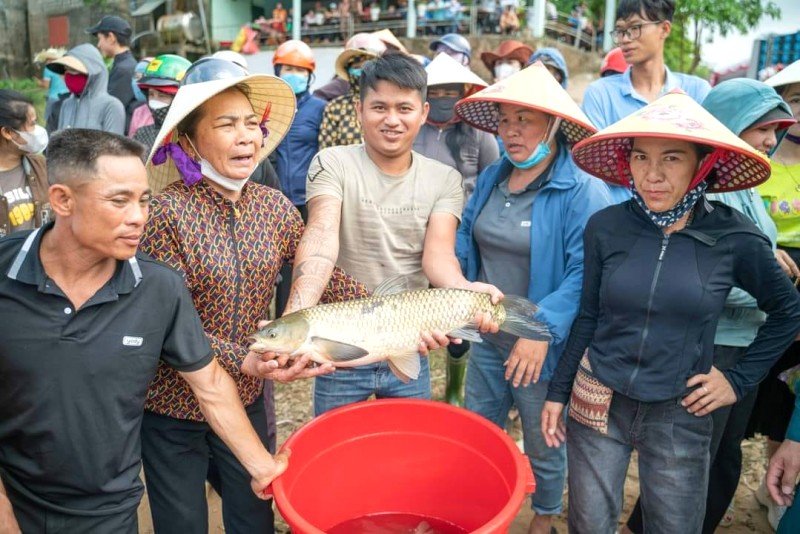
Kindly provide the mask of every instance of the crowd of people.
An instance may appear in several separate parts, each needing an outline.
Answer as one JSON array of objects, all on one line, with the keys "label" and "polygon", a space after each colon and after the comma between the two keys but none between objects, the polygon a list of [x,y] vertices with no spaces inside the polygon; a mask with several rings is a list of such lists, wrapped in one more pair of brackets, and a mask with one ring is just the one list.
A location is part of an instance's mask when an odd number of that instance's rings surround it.
[{"label": "crowd of people", "polygon": [[[770,524],[781,534],[800,531],[800,505],[793,506],[800,461],[800,343],[800,235],[800,61],[765,82],[735,78],[712,88],[704,80],[668,70],[663,57],[675,6],[672,0],[620,0],[616,15],[615,44],[579,105],[568,95],[568,65],[557,48],[535,49],[511,38],[479,56],[493,78],[486,82],[470,69],[474,56],[469,40],[449,32],[430,42],[431,58],[412,56],[388,30],[353,35],[335,62],[336,77],[312,92],[318,62],[304,41],[284,41],[273,54],[273,73],[251,73],[243,56],[223,51],[193,62],[169,53],[137,62],[129,49],[131,27],[122,17],[108,16],[86,31],[98,42],[40,54],[48,96],[45,117],[39,117],[31,99],[16,91],[0,90],[0,532],[138,532],[137,508],[146,485],[155,532],[207,532],[206,481],[221,495],[226,532],[274,532],[273,509],[264,490],[290,463],[289,451],[277,453],[273,383],[313,379],[313,415],[374,397],[431,398],[429,351],[447,347],[446,402],[463,406],[503,428],[513,407],[520,413],[524,448],[536,480],[530,534],[551,534],[568,486],[570,533],[627,532],[712,532],[734,514],[743,439],[757,433],[767,435],[771,459],[757,498],[767,507]],[[310,356],[252,352],[247,338],[269,317],[273,301],[278,317],[313,305],[363,297],[398,274],[413,288],[450,287],[487,293],[495,304],[508,295],[523,296],[539,307],[535,317],[551,331],[547,342],[505,334],[488,314],[475,315],[482,343],[454,342],[445,331],[419,332],[419,379],[409,381],[387,362],[343,369],[311,363]],[[620,518],[625,477],[633,450],[638,452],[640,497],[629,518]],[[306,22],[315,24],[336,8],[318,3]]]}]

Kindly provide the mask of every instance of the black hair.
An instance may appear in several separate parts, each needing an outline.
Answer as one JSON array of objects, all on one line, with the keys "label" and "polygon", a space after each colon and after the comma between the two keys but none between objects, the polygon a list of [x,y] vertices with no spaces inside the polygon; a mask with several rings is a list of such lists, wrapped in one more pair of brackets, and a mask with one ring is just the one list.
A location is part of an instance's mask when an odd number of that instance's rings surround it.
[{"label": "black hair", "polygon": [[24,126],[28,119],[28,113],[29,107],[34,105],[32,99],[25,95],[16,91],[3,88],[0,92],[0,127],[5,127],[10,129],[19,130]]},{"label": "black hair", "polygon": [[[187,115],[177,126],[177,131],[179,135],[187,134],[192,139],[196,131],[197,127],[204,114],[204,105],[207,101],[198,106]],[[250,87],[245,84],[237,84],[218,94],[233,90],[237,90],[249,99],[251,94]]]},{"label": "black hair", "polygon": [[119,34],[115,32],[102,32],[103,31],[96,33],[101,34],[107,37],[110,34],[114,34],[117,42],[120,46],[125,47],[130,47],[130,37]]},{"label": "black hair", "polygon": [[359,90],[362,101],[369,89],[376,90],[379,81],[386,81],[402,89],[413,89],[419,93],[424,103],[427,96],[427,74],[423,66],[415,59],[400,52],[388,51],[381,56],[364,64],[362,72],[359,78]]},{"label": "black hair", "polygon": [[616,12],[616,21],[625,20],[634,15],[644,16],[647,21],[672,21],[675,9],[675,0],[620,0]]},{"label": "black hair", "polygon": [[72,185],[93,180],[96,176],[97,169],[96,165],[97,161],[101,156],[136,157],[140,159],[144,157],[145,147],[140,143],[124,136],[94,129],[71,128],[58,131],[49,139],[47,157],[47,171],[50,184],[63,184]]}]

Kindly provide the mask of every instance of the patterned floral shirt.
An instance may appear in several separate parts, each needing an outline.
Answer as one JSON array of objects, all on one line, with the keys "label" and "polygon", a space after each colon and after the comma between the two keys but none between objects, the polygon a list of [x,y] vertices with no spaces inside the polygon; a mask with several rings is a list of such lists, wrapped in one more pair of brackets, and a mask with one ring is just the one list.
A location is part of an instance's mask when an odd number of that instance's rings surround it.
[{"label": "patterned floral shirt", "polygon": [[[303,224],[299,214],[288,199],[277,190],[251,183],[245,185],[240,200],[234,204],[203,182],[191,187],[176,181],[154,198],[141,246],[142,251],[182,272],[218,362],[236,382],[243,405],[248,406],[257,400],[262,390],[262,380],[240,373],[240,365],[248,350],[247,336],[257,329],[257,323],[267,317],[276,278],[282,265],[293,260],[296,248],[303,231]],[[145,406],[147,410],[179,419],[204,421],[197,401],[187,384],[178,373],[162,363],[149,390]],[[336,268],[321,300],[328,302],[346,300],[368,295],[366,288]]]},{"label": "patterned floral shirt", "polygon": [[357,86],[351,82],[351,89],[347,94],[334,98],[326,105],[323,115],[318,138],[319,150],[334,146],[359,144],[363,142],[361,126],[356,113],[356,104],[359,99]]}]

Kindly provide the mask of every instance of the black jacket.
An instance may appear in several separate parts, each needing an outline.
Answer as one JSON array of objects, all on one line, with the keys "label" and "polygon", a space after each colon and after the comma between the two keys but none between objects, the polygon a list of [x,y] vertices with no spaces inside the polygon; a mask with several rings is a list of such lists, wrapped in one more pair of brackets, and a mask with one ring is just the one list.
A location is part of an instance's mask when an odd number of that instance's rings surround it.
[{"label": "black jacket", "polygon": [[756,298],[759,308],[769,315],[744,357],[731,369],[724,372],[738,399],[754,388],[792,341],[800,328],[800,295],[777,264],[768,239],[741,213],[723,204],[702,199],[697,205],[692,223],[682,230],[667,236],[647,218],[642,209],[632,200],[599,211],[588,222],[584,235],[584,277],[580,312],[573,326],[567,346],[549,388],[548,399],[565,403],[569,397],[579,360],[587,347],[593,373],[602,383],[627,396],[643,402],[663,401],[685,395],[687,379],[696,374],[709,372],[712,364],[715,329],[731,287],[741,287]]},{"label": "black jacket", "polygon": [[136,99],[133,90],[132,81],[137,63],[137,61],[129,50],[114,56],[113,64],[109,74],[108,85],[108,93],[120,100],[125,108],[126,118],[125,131],[127,133],[133,111],[140,104]]}]

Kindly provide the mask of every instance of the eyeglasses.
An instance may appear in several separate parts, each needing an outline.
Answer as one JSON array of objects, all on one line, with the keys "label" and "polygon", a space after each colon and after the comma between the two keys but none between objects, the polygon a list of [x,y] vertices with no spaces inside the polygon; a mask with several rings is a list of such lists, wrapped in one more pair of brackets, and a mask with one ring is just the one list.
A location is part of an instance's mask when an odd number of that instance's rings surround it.
[{"label": "eyeglasses", "polygon": [[642,26],[653,24],[659,24],[663,22],[663,20],[656,21],[650,21],[632,25],[625,29],[617,29],[612,32],[612,37],[614,44],[619,44],[625,36],[630,40],[636,40],[640,38]]}]

